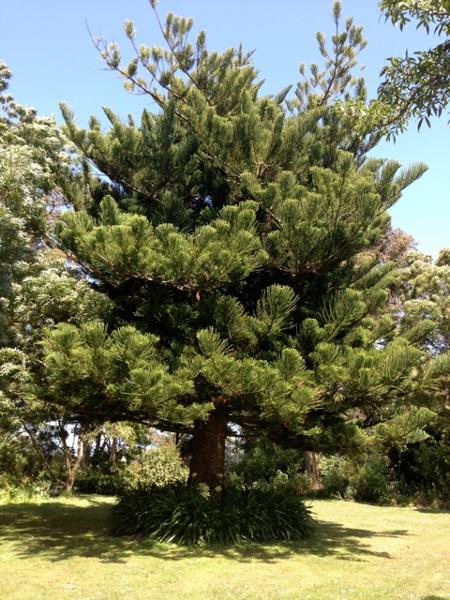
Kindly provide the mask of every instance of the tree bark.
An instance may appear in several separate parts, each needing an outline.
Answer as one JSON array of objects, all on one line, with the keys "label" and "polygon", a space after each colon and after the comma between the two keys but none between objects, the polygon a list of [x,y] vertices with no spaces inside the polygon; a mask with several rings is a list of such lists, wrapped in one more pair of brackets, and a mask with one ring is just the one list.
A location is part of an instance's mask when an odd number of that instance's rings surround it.
[{"label": "tree bark", "polygon": [[221,487],[223,483],[225,455],[226,426],[227,424],[226,415],[214,409],[210,414],[206,422],[200,421],[196,422],[190,446],[191,455],[190,464],[190,482],[197,484],[202,483],[207,484],[211,492],[215,491],[217,487]]},{"label": "tree bark", "polygon": [[320,489],[321,485],[320,473],[318,465],[317,454],[311,451],[306,451],[304,455],[305,465],[305,469],[310,477],[313,491],[316,491]]},{"label": "tree bark", "polygon": [[114,464],[117,462],[118,446],[118,438],[114,435],[111,440],[111,444],[110,448],[109,459],[112,464]]},{"label": "tree bark", "polygon": [[67,445],[66,441],[64,428],[60,425],[61,439],[63,446],[63,450],[65,465],[65,471],[64,491],[70,494],[73,490],[77,475],[81,467],[84,454],[85,434],[81,427],[76,438],[76,447],[75,456],[73,456],[73,449]]}]

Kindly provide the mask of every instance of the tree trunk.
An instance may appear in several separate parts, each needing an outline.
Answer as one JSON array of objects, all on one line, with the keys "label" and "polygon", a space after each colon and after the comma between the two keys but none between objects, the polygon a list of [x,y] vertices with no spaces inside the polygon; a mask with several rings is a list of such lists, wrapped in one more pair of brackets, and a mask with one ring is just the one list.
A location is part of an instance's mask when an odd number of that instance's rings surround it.
[{"label": "tree trunk", "polygon": [[64,484],[64,492],[68,494],[72,493],[76,478],[76,473],[70,468],[66,470],[66,476]]},{"label": "tree trunk", "polygon": [[113,435],[111,443],[109,459],[112,464],[115,464],[117,460],[118,448],[118,438],[114,436]]},{"label": "tree trunk", "polygon": [[304,456],[305,464],[305,469],[309,476],[311,480],[312,488],[315,491],[320,490],[321,486],[320,472],[318,466],[317,453],[310,451],[306,451]]},{"label": "tree trunk", "polygon": [[53,484],[60,482],[59,478],[53,469],[51,462],[41,447],[40,447],[32,428],[27,426],[26,424],[23,424],[23,428],[28,435],[32,443],[34,449],[41,461],[42,465],[47,472],[51,479]]},{"label": "tree trunk", "polygon": [[89,469],[91,465],[92,449],[92,444],[86,440],[83,455],[81,463],[81,467],[84,469]]},{"label": "tree trunk", "polygon": [[189,481],[195,483],[206,483],[212,492],[223,483],[224,471],[226,428],[226,415],[214,409],[210,414],[209,418],[206,422],[198,421],[195,425],[193,436],[190,445],[191,456],[190,465],[190,474]]},{"label": "tree trunk", "polygon": [[72,493],[78,472],[81,466],[84,454],[84,435],[80,428],[76,444],[76,453],[74,458],[71,450],[65,443],[64,448],[64,453],[66,469],[66,475],[64,485],[64,491],[67,493]]}]

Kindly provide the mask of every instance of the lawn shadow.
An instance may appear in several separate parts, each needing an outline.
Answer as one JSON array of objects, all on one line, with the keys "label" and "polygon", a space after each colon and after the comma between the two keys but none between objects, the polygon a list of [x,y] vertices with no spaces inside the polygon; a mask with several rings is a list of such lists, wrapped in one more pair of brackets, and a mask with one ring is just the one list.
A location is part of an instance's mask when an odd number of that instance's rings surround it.
[{"label": "lawn shadow", "polygon": [[428,514],[436,514],[434,515],[442,514],[446,515],[450,514],[450,509],[446,508],[439,508],[421,507],[417,507],[414,509],[418,512]]},{"label": "lawn shadow", "polygon": [[341,560],[362,561],[370,557],[390,559],[388,552],[378,552],[369,546],[372,538],[388,538],[408,535],[406,530],[377,531],[351,528],[338,523],[319,520],[316,534],[313,538],[300,542],[268,544],[247,543],[229,546],[218,545],[191,547],[183,547],[173,544],[162,544],[143,539],[113,537],[108,535],[106,527],[110,504],[90,499],[90,506],[84,507],[56,501],[39,504],[25,503],[0,506],[0,543],[8,541],[18,558],[41,556],[52,561],[60,561],[76,557],[86,557],[106,562],[126,562],[130,556],[150,556],[167,560],[223,557],[244,562],[277,562],[294,555],[308,554],[320,557],[334,556]]}]

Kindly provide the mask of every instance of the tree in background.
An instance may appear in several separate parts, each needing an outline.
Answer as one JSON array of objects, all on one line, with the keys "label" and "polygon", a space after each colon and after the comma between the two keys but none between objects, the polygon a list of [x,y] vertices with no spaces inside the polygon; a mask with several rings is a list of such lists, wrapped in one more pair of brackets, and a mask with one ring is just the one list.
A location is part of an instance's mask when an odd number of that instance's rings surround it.
[{"label": "tree in background", "polygon": [[419,400],[434,411],[437,417],[426,429],[427,438],[402,448],[391,450],[390,455],[399,483],[400,490],[406,494],[419,494],[425,500],[436,500],[447,501],[450,490],[450,432],[449,428],[450,416],[449,374],[450,370],[450,270],[449,249],[443,249],[436,260],[417,252],[412,252],[407,255],[404,266],[399,272],[399,278],[394,294],[396,301],[393,305],[400,329],[412,333],[428,328],[428,332],[422,339],[423,347],[430,361],[430,367],[424,371],[430,381],[429,392]]},{"label": "tree in background", "polygon": [[408,51],[404,57],[392,57],[382,72],[384,78],[379,89],[380,100],[395,108],[393,118],[389,126],[390,133],[394,134],[403,131],[411,118],[417,120],[419,129],[423,122],[430,124],[430,116],[440,116],[448,105],[450,94],[450,42],[448,38],[450,34],[450,0],[381,0],[379,5],[386,18],[401,30],[412,21],[416,21],[416,28],[425,29],[427,33],[431,32],[444,39],[434,47],[426,50],[414,52],[411,56]]},{"label": "tree in background", "polygon": [[[57,216],[58,208],[63,201],[61,193],[62,185],[68,185],[72,177],[72,160],[70,148],[52,119],[38,116],[34,109],[17,104],[8,93],[8,82],[12,74],[3,62],[0,66],[0,292],[0,366],[1,444],[7,444],[9,449],[2,454],[3,470],[20,481],[21,476],[37,476],[36,464],[56,481],[61,477],[66,488],[73,487],[69,475],[72,465],[73,452],[66,445],[67,432],[62,422],[71,417],[60,408],[48,407],[34,391],[42,365],[42,340],[44,329],[60,321],[80,323],[96,314],[106,316],[108,301],[92,290],[79,270],[68,265],[63,254],[52,249],[52,223]],[[56,437],[60,440],[64,451],[68,481],[52,465]],[[18,455],[29,456],[27,460],[13,458],[15,447]],[[19,466],[16,474],[12,468],[14,464]]]},{"label": "tree in background", "polygon": [[449,374],[450,370],[449,325],[450,307],[448,297],[450,280],[449,279],[448,250],[442,250],[436,261],[417,251],[415,241],[405,232],[388,228],[371,252],[379,261],[394,261],[396,265],[395,282],[391,288],[389,300],[384,309],[396,325],[397,332],[418,344],[423,350],[423,376],[429,383],[412,392],[410,400],[418,406],[424,406],[433,411],[436,417],[425,427],[422,437],[402,438],[388,437],[381,443],[372,446],[368,445],[361,452],[331,457],[320,456],[322,494],[327,494],[353,498],[365,501],[379,501],[405,499],[446,505],[450,488],[449,421]]}]

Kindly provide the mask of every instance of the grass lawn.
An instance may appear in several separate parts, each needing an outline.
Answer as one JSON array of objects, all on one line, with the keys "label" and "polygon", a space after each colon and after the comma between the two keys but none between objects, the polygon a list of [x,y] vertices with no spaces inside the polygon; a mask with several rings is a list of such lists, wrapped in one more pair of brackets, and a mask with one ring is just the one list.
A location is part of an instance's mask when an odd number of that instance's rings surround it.
[{"label": "grass lawn", "polygon": [[313,509],[320,524],[316,538],[307,542],[276,545],[251,544],[226,548],[186,548],[144,541],[109,538],[105,532],[105,521],[112,499],[96,496],[0,506],[0,599],[11,600],[63,600],[231,599],[288,599],[311,600],[363,599],[436,600],[450,599],[450,513],[421,511],[413,508],[381,507],[337,501],[313,501]]}]

